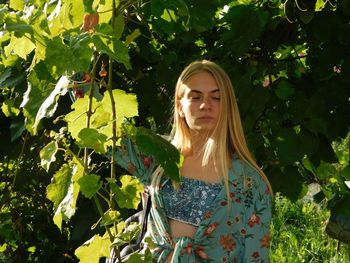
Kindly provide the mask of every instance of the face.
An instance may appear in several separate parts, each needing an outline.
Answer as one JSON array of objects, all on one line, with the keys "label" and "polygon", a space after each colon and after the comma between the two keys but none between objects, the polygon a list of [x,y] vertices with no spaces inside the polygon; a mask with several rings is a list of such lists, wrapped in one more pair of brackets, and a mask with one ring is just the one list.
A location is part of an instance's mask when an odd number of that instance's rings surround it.
[{"label": "face", "polygon": [[209,132],[213,131],[217,122],[219,116],[220,102],[220,92],[217,83],[211,74],[205,71],[192,75],[183,85],[184,93],[179,102],[179,114],[181,118],[184,118],[191,131],[204,132]]}]

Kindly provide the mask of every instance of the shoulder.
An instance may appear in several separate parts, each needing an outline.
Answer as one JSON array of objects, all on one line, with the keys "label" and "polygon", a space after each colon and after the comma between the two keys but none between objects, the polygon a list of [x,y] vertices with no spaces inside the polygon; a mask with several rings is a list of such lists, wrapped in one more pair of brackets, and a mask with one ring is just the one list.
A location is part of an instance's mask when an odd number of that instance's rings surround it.
[{"label": "shoulder", "polygon": [[268,183],[262,175],[258,169],[248,162],[241,159],[237,156],[235,156],[232,161],[232,168],[233,172],[237,178],[243,181],[243,183],[245,191],[251,192],[255,195],[271,195],[270,190]]}]

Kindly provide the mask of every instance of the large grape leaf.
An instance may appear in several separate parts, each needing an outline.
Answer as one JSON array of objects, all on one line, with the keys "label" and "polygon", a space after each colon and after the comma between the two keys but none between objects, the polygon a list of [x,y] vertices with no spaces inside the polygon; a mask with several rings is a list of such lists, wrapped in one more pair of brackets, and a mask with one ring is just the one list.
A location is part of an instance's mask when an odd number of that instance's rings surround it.
[{"label": "large grape leaf", "polygon": [[179,168],[182,165],[183,157],[175,147],[169,142],[162,137],[158,135],[143,127],[138,127],[136,134],[136,143],[140,151],[147,155],[152,155],[157,160],[164,170],[164,173],[172,179],[176,181],[180,181],[180,177]]},{"label": "large grape leaf", "polygon": [[109,248],[111,244],[111,240],[110,242],[108,235],[101,236],[97,234],[87,241],[82,245],[75,250],[75,255],[79,258],[79,262],[82,263],[98,263],[101,257],[108,257],[109,255]]},{"label": "large grape leaf", "polygon": [[102,186],[102,182],[100,180],[100,176],[99,176],[95,174],[89,174],[82,177],[77,181],[80,186],[80,189],[82,193],[85,197],[90,198],[94,196]]},{"label": "large grape leaf", "polygon": [[[50,87],[50,78],[44,79],[39,79],[38,76],[40,74],[40,68],[39,71],[35,70],[31,71],[28,76],[28,87],[26,91],[23,96],[23,100],[20,106],[23,108],[23,114],[26,119],[26,127],[28,131],[32,133],[34,132],[33,128],[32,128],[35,122],[35,118],[39,109],[45,100],[52,90]],[[35,128],[38,129],[38,127]]]},{"label": "large grape leaf", "polygon": [[98,153],[104,153],[106,152],[105,145],[107,137],[107,136],[103,134],[98,132],[96,129],[90,128],[84,128],[79,132],[78,136],[79,140],[78,138],[77,144],[82,148],[90,148],[94,150]]},{"label": "large grape leaf", "polygon": [[11,54],[15,54],[22,58],[26,61],[28,54],[29,54],[34,50],[35,46],[35,44],[30,40],[30,36],[27,32],[25,35],[19,38],[18,38],[14,35],[11,36],[11,42],[4,48],[5,54],[7,57]]},{"label": "large grape leaf", "polygon": [[114,181],[110,180],[109,181],[110,186],[112,191],[116,194],[116,200],[118,204],[119,207],[122,208],[137,209],[141,199],[140,194],[141,193],[142,193],[144,189],[142,185],[135,177],[128,175],[124,175],[120,177],[121,184],[122,183],[121,187],[117,186],[117,185]]},{"label": "large grape leaf", "polygon": [[56,141],[52,141],[43,148],[41,149],[40,154],[41,162],[41,166],[48,172],[51,163],[56,161],[56,157],[55,156],[57,152],[58,148],[58,145]]},{"label": "large grape leaf", "polygon": [[54,223],[61,229],[63,220],[69,220],[74,214],[76,210],[76,204],[80,188],[80,187],[77,181],[83,176],[84,169],[80,162],[74,158],[71,162],[62,166],[55,174],[53,178],[51,183],[47,186],[47,198],[54,203],[55,216],[54,214]]},{"label": "large grape leaf", "polygon": [[54,89],[49,96],[48,96],[40,107],[36,115],[35,120],[33,127],[34,134],[36,134],[39,123],[43,118],[48,118],[53,116],[56,110],[58,105],[58,101],[59,97],[64,95],[66,94],[68,90],[69,80],[66,76],[62,76],[59,80]]},{"label": "large grape leaf", "polygon": [[[115,102],[116,115],[117,115],[116,123],[117,129],[117,133],[120,134],[121,126],[125,118],[133,117],[138,115],[138,107],[136,95],[132,94],[128,94],[122,90],[116,89],[112,91]],[[97,108],[96,112],[96,116],[102,116],[106,114],[111,115],[108,125],[100,128],[100,132],[104,134],[109,138],[113,137],[112,136],[112,127],[113,123],[112,116],[112,106],[111,101],[108,94],[105,95],[101,102],[102,107]],[[106,145],[111,145],[111,141],[106,143]]]},{"label": "large grape leaf", "polygon": [[[73,110],[65,116],[65,120],[67,121],[68,125],[68,130],[71,134],[74,139],[79,140],[79,133],[82,129],[86,128],[87,108],[88,107],[89,97],[85,96],[86,97],[78,99],[70,106]],[[102,126],[97,126],[93,124],[106,125],[109,122],[100,123],[96,117],[101,116],[109,116],[109,113],[103,111],[101,102],[99,102],[94,98],[92,98],[92,109],[91,109],[93,113],[91,117],[91,128],[99,128]],[[98,113],[95,112],[99,109]]]}]

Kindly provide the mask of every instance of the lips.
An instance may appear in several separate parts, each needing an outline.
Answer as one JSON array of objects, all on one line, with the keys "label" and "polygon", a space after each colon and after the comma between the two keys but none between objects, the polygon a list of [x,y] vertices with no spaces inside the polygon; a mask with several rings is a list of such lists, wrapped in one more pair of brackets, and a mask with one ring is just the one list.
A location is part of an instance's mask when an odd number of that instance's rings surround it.
[{"label": "lips", "polygon": [[200,117],[197,119],[204,120],[213,120],[214,118],[210,116],[202,116],[204,117]]}]

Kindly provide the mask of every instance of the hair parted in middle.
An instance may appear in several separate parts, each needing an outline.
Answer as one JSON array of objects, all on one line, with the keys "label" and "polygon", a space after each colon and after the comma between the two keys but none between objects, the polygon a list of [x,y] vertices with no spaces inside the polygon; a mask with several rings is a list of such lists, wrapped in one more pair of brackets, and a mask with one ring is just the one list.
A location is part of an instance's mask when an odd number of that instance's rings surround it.
[{"label": "hair parted in middle", "polygon": [[208,138],[203,150],[202,166],[208,164],[209,159],[213,158],[214,164],[218,172],[224,179],[225,183],[225,187],[228,193],[228,172],[229,168],[228,157],[231,161],[234,153],[238,153],[239,158],[257,169],[262,177],[267,183],[272,194],[271,187],[266,176],[257,164],[247,146],[237,103],[232,84],[230,78],[222,68],[214,62],[207,60],[201,60],[195,61],[190,64],[183,70],[178,79],[176,84],[175,91],[173,117],[173,122],[171,134],[172,142],[182,153],[189,151],[192,147],[191,142],[190,130],[186,122],[185,118],[180,117],[179,113],[180,101],[184,95],[185,89],[185,85],[189,78],[194,75],[201,72],[208,72],[215,80],[218,86],[220,94],[220,100],[219,117],[212,133],[208,134]]}]

